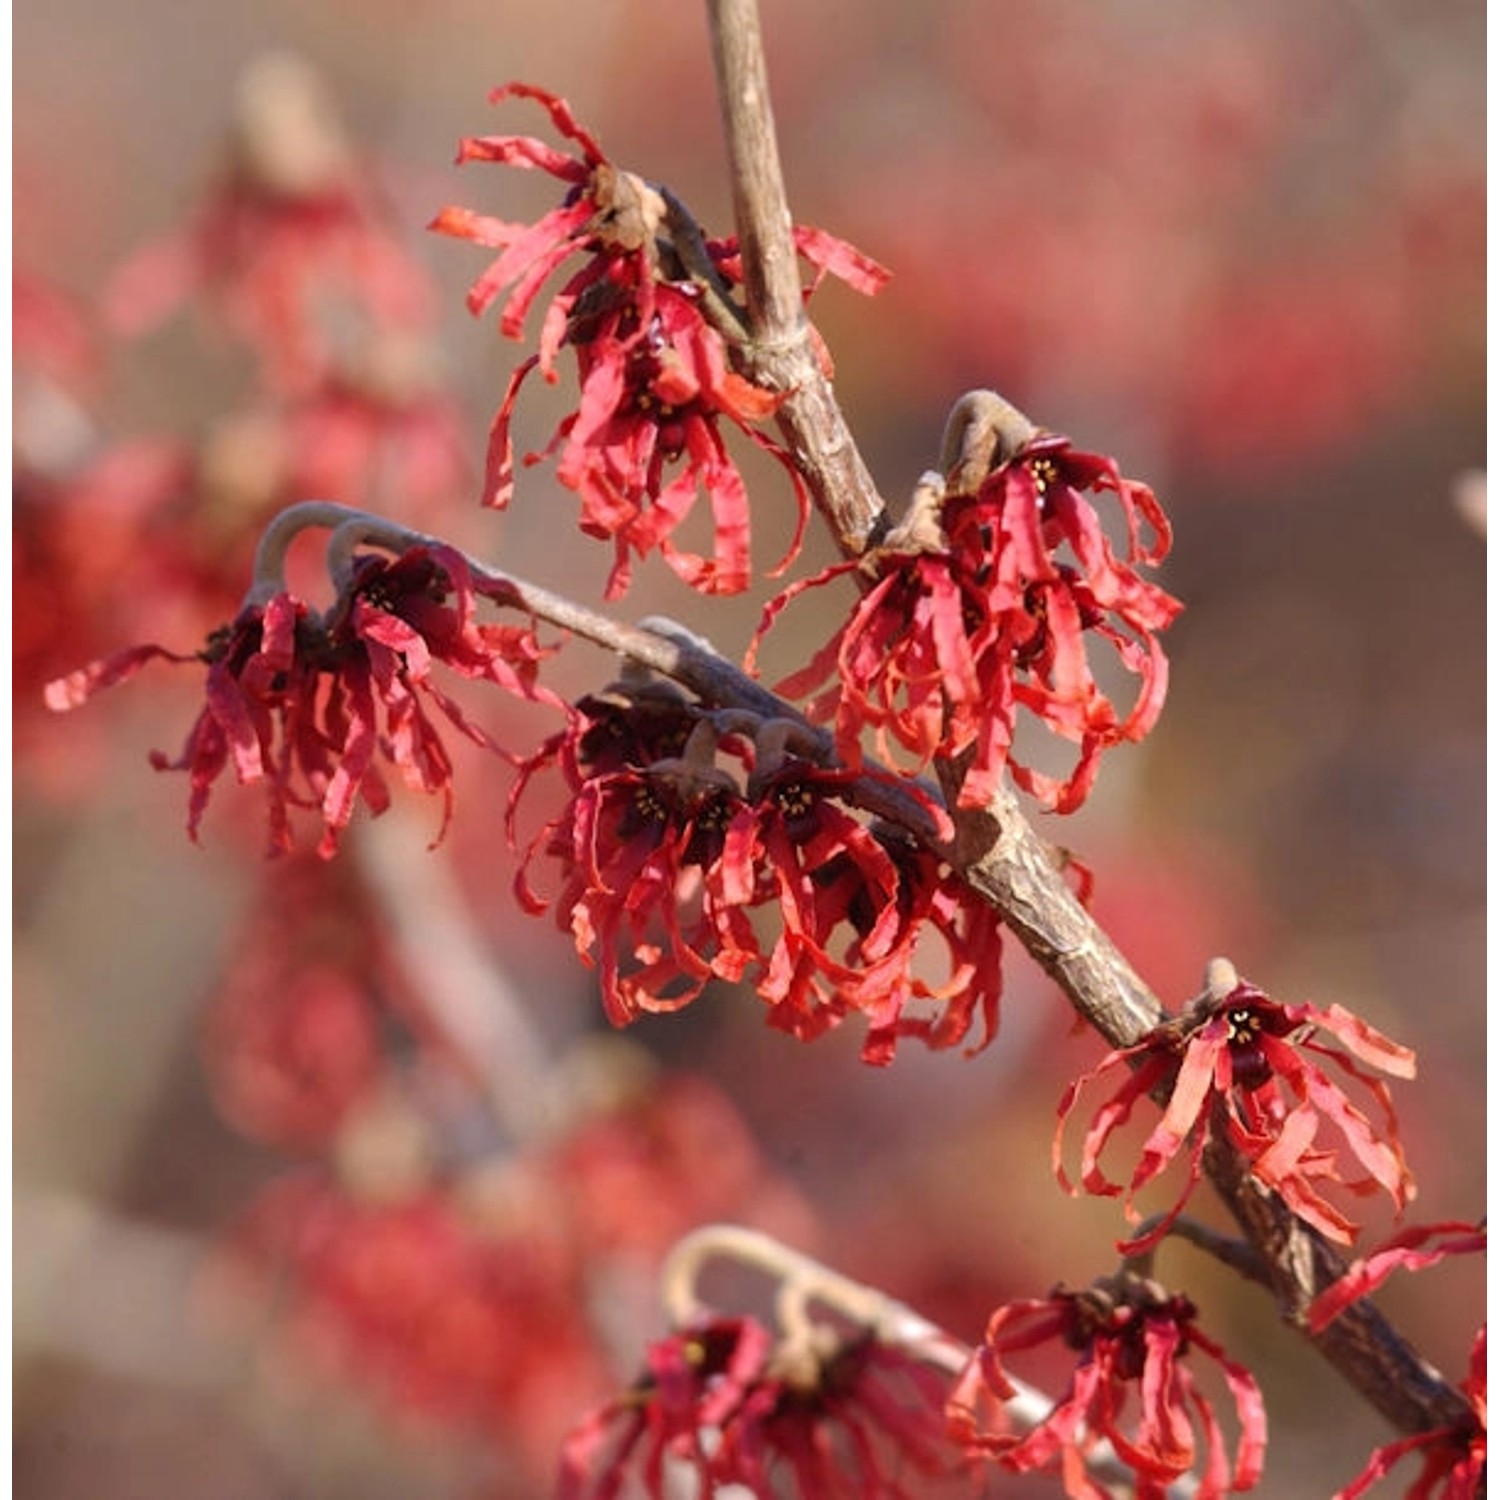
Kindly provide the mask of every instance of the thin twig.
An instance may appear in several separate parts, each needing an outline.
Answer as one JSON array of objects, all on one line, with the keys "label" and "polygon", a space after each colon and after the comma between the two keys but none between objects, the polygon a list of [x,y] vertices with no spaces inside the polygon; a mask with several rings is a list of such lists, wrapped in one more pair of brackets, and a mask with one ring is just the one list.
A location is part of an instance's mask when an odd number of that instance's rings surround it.
[{"label": "thin twig", "polygon": [[[1184,1214],[1171,1219],[1165,1231],[1167,1236],[1180,1239],[1202,1250],[1245,1278],[1274,1290],[1274,1284],[1263,1258],[1248,1241],[1223,1234]],[[1169,1215],[1150,1215],[1134,1229],[1136,1239],[1147,1240]],[[1156,1245],[1141,1254],[1126,1257],[1126,1264],[1139,1269],[1142,1274],[1150,1275]]]},{"label": "thin twig", "polygon": [[[674,1328],[683,1329],[713,1312],[698,1294],[698,1282],[708,1264],[721,1260],[758,1271],[775,1284],[778,1330],[783,1340],[807,1339],[819,1325],[811,1310],[817,1306],[844,1319],[859,1330],[957,1380],[974,1356],[974,1349],[897,1299],[852,1278],[762,1232],[734,1224],[718,1223],[696,1229],[677,1242],[667,1257],[661,1275],[661,1301]],[[1002,1403],[1009,1418],[1020,1428],[1031,1428],[1050,1418],[1057,1402],[1012,1373],[1007,1374],[1013,1394]],[[1123,1480],[1131,1475],[1107,1443],[1099,1443],[1086,1457],[1090,1470],[1104,1482]],[[1179,1481],[1166,1492],[1169,1500],[1183,1500],[1196,1489],[1190,1482]]]}]

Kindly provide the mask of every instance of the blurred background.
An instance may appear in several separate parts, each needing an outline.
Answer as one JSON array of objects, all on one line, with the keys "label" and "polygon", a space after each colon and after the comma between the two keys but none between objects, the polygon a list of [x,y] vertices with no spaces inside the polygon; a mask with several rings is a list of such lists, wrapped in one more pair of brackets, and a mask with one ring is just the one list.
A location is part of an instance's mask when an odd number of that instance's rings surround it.
[{"label": "blurred background", "polygon": [[[576,500],[535,469],[503,517],[475,505],[487,425],[521,350],[462,306],[486,253],[422,231],[444,203],[527,220],[557,201],[554,182],[450,161],[462,134],[548,131],[540,110],[485,105],[490,86],[520,78],[565,95],[614,160],[675,188],[712,232],[731,231],[703,16],[696,5],[620,0],[200,5],[31,0],[15,12],[15,1484],[27,1497],[519,1497],[543,1492],[557,1438],[579,1412],[634,1376],[645,1339],[662,1331],[651,1282],[666,1247],[699,1220],[754,1221],[975,1339],[998,1303],[1111,1270],[1117,1208],[1059,1197],[1046,1160],[1058,1093],[1101,1053],[1021,953],[1009,954],[1000,1041],[978,1058],[904,1050],[888,1070],[862,1067],[852,1026],[806,1047],[764,1027],[754,996],[710,992],[685,1013],[610,1035],[566,933],[516,912],[500,823],[510,774],[460,742],[454,827],[433,853],[438,809],[401,792],[388,817],[355,829],[338,861],[266,860],[259,794],[221,785],[196,848],[185,838],[186,778],[153,774],[147,751],[176,752],[197,708],[198,672],[161,665],[63,718],[41,709],[41,684],[94,656],[145,639],[188,653],[237,608],[258,526],[282,502],[316,493],[399,515],[551,587],[596,600],[609,559],[575,531]],[[772,83],[794,215],[853,241],[894,273],[874,303],[830,283],[813,304],[848,415],[883,491],[902,496],[930,463],[951,401],[982,384],[1156,488],[1177,530],[1164,582],[1188,607],[1167,638],[1173,688],[1151,741],[1108,758],[1086,811],[1041,829],[1094,868],[1099,918],[1170,1005],[1193,993],[1217,952],[1280,1000],[1345,1005],[1420,1052],[1420,1076],[1397,1095],[1422,1221],[1480,1215],[1484,1175],[1483,10],[1472,3],[1207,6],[1188,0],[763,1]],[[306,81],[305,63],[327,95],[310,129],[356,169],[387,309],[336,340],[339,401],[323,402],[197,295],[168,234],[233,198],[268,77]],[[1160,1265],[1201,1303],[1205,1326],[1262,1377],[1272,1433],[1267,1494],[1331,1494],[1389,1434],[1275,1318],[1263,1295],[1169,1244]],[[1481,1268],[1460,1263],[1392,1283],[1381,1297],[1430,1357],[1459,1377],[1477,1321]],[[700,600],[652,560],[616,612],[671,615],[739,654],[774,583],[726,604]],[[774,564],[792,524],[784,483],[755,464],[757,562]],[[551,727],[547,717],[467,696],[502,740],[523,748]],[[540,385],[521,402],[517,449],[541,448],[564,408]],[[772,672],[834,628],[833,600],[796,615]],[[606,682],[612,665],[574,644],[553,681],[572,695]],[[815,538],[798,567],[832,560]]]}]

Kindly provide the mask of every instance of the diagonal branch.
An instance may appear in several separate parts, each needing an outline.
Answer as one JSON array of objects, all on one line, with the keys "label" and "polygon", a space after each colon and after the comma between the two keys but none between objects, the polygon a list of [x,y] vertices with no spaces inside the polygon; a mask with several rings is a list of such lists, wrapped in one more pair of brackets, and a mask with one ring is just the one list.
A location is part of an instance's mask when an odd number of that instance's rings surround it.
[{"label": "diagonal branch", "polygon": [[[809,339],[775,138],[756,0],[708,0],[708,13],[749,303],[751,344],[742,348],[746,372],[764,387],[788,393],[779,418],[816,502],[846,554],[860,555],[887,524],[886,514]],[[956,862],[1084,1018],[1116,1047],[1132,1045],[1167,1015],[1162,1005],[1068,889],[1053,853],[1031,828],[1013,795],[1002,789],[988,808],[957,815]],[[1469,1406],[1365,1300],[1312,1341],[1349,1382],[1399,1429],[1415,1433],[1465,1419]],[[1345,1262],[1329,1241],[1293,1216],[1279,1196],[1254,1179],[1242,1157],[1217,1140],[1206,1155],[1210,1178],[1266,1266],[1283,1319],[1305,1333],[1304,1311],[1316,1293],[1342,1273]]]}]

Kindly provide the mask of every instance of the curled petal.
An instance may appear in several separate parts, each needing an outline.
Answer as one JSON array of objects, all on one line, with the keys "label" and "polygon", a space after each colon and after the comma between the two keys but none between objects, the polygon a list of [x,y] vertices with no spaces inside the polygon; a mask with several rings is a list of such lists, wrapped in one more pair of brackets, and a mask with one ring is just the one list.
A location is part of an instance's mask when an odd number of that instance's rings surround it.
[{"label": "curled petal", "polygon": [[46,684],[44,688],[44,702],[54,712],[66,712],[80,706],[98,692],[132,678],[147,662],[160,659],[180,664],[195,660],[195,656],[176,653],[157,645],[148,644],[126,648],[103,659],[94,661]]},{"label": "curled petal", "polygon": [[1411,1226],[1384,1242],[1378,1249],[1354,1262],[1344,1276],[1323,1291],[1307,1309],[1308,1326],[1313,1333],[1320,1333],[1349,1306],[1371,1294],[1396,1270],[1418,1271],[1427,1268],[1455,1253],[1483,1253],[1488,1243],[1485,1228],[1463,1221],[1443,1221],[1425,1225]]},{"label": "curled petal", "polygon": [[497,105],[508,98],[524,98],[540,103],[548,112],[559,134],[581,146],[586,164],[591,167],[605,162],[604,154],[592,135],[579,124],[566,100],[542,88],[520,81],[513,81],[490,90],[487,101],[492,105]]},{"label": "curled petal", "polygon": [[793,239],[797,252],[815,268],[817,275],[813,290],[825,274],[831,274],[865,295],[874,295],[890,281],[892,275],[888,269],[847,242],[823,230],[808,226],[793,226]]}]

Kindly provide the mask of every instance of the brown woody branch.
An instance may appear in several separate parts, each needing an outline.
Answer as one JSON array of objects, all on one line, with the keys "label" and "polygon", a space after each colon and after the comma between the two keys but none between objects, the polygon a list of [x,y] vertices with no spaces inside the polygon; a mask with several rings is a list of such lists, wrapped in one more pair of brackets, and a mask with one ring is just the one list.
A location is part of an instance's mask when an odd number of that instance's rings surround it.
[{"label": "brown woody branch", "polygon": [[[708,16],[743,259],[751,342],[744,350],[746,372],[762,385],[788,394],[779,419],[816,502],[846,554],[858,557],[886,524],[886,511],[813,352],[808,333],[776,143],[755,0],[708,0]],[[1137,1043],[1167,1012],[1069,890],[1052,850],[1034,833],[1013,796],[1003,789],[986,809],[958,814],[954,856],[959,867],[1086,1020],[1117,1048]],[[1399,1430],[1415,1433],[1467,1420],[1467,1402],[1364,1299],[1312,1341],[1347,1380]],[[1305,1333],[1304,1312],[1315,1295],[1344,1272],[1346,1263],[1330,1241],[1292,1215],[1278,1195],[1254,1178],[1240,1155],[1218,1137],[1206,1152],[1207,1173],[1264,1266],[1263,1282],[1273,1287],[1282,1319]]]},{"label": "brown woody branch", "polygon": [[786,394],[776,419],[813,499],[844,551],[857,556],[886,523],[886,508],[821,367],[804,311],[801,279],[775,135],[757,8],[753,0],[708,0],[709,22],[749,311],[749,341],[734,347],[742,371],[758,385]]}]

